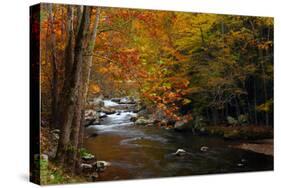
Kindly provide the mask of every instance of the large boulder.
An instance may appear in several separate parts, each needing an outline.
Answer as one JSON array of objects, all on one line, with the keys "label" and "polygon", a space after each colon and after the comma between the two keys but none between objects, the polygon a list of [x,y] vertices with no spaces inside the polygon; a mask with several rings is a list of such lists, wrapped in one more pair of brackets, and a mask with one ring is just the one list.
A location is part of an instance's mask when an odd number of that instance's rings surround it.
[{"label": "large boulder", "polygon": [[99,113],[94,110],[85,110],[85,115],[84,119],[85,123],[85,126],[94,125],[100,124],[100,113]]}]

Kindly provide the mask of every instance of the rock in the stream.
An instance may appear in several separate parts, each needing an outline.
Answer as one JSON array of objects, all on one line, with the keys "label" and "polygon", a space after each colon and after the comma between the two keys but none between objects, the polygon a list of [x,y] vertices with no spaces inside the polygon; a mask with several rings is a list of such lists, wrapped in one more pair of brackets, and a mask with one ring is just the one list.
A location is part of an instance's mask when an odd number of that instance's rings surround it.
[{"label": "rock in the stream", "polygon": [[187,155],[187,152],[183,149],[179,149],[174,153],[173,154],[177,156],[182,156]]},{"label": "rock in the stream", "polygon": [[84,117],[85,122],[85,126],[94,125],[99,124],[100,122],[100,114],[94,110],[85,110],[85,119]]},{"label": "rock in the stream", "polygon": [[241,163],[238,163],[237,166],[239,167],[243,167],[245,165]]},{"label": "rock in the stream", "polygon": [[86,161],[88,161],[95,160],[95,156],[91,154],[89,154],[82,157],[82,159]]},{"label": "rock in the stream", "polygon": [[208,151],[209,148],[206,146],[202,146],[200,149],[200,151],[204,152]]},{"label": "rock in the stream", "polygon": [[134,98],[132,97],[123,97],[125,98],[121,98],[121,101],[120,99],[119,104],[135,104],[136,102]]},{"label": "rock in the stream", "polygon": [[137,114],[132,114],[130,118],[130,121],[135,122],[137,120],[138,116]]},{"label": "rock in the stream", "polygon": [[93,172],[91,175],[92,181],[96,181],[96,180],[99,176],[100,175],[96,172]]},{"label": "rock in the stream", "polygon": [[102,107],[100,111],[108,115],[116,113],[116,110],[114,108],[106,107]]},{"label": "rock in the stream", "polygon": [[100,112],[99,114],[99,118],[103,118],[107,117],[107,114],[103,112]]},{"label": "rock in the stream", "polygon": [[113,102],[120,103],[121,98],[112,98],[111,101]]},{"label": "rock in the stream", "polygon": [[86,173],[90,173],[94,171],[94,166],[92,164],[82,163],[80,165],[80,170],[81,168],[82,172]]},{"label": "rock in the stream", "polygon": [[134,104],[136,105],[132,106],[133,109],[131,110],[135,113],[138,113],[145,108],[140,104]]},{"label": "rock in the stream", "polygon": [[105,170],[107,166],[108,167],[112,164],[110,162],[102,161],[98,161],[94,164],[96,165],[96,170],[97,172],[101,172]]},{"label": "rock in the stream", "polygon": [[135,122],[135,125],[150,125],[154,123],[154,120],[152,119],[146,119],[143,117],[138,118]]}]

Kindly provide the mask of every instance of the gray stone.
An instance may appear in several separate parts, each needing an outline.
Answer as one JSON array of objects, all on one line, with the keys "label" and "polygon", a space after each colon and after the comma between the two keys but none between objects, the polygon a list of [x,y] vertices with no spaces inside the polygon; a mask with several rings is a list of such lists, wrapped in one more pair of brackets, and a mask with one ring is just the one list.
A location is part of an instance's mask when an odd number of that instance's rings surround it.
[{"label": "gray stone", "polygon": [[85,169],[92,169],[93,167],[93,165],[85,163],[81,163],[83,164],[80,164],[80,168]]},{"label": "gray stone", "polygon": [[91,175],[92,181],[96,181],[96,180],[99,176],[100,175],[96,172],[93,172]]},{"label": "gray stone", "polygon": [[187,154],[187,152],[183,149],[178,149],[174,154],[174,155],[179,156],[183,156]]},{"label": "gray stone", "polygon": [[102,107],[100,111],[108,115],[111,114],[117,113],[115,112],[117,111],[113,108],[106,107]]},{"label": "gray stone", "polygon": [[209,149],[207,146],[202,146],[200,149],[200,151],[205,152]]},{"label": "gray stone", "polygon": [[135,122],[135,125],[147,125],[155,123],[154,122],[154,120],[152,119],[146,119],[143,117],[138,118]]},{"label": "gray stone", "polygon": [[101,172],[105,170],[105,169],[111,165],[111,163],[110,162],[102,161],[98,161],[95,163],[96,169],[97,172]]}]

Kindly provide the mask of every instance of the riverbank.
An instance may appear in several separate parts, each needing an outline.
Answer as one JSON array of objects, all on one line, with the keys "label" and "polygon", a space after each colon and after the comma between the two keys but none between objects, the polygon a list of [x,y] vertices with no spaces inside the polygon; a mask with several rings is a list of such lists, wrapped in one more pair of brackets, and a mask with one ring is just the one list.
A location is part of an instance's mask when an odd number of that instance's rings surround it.
[{"label": "riverbank", "polygon": [[56,153],[59,136],[59,131],[58,129],[50,130],[49,128],[45,127],[41,127],[41,135],[40,133],[41,139],[41,156],[45,157],[41,157],[40,162],[40,183],[43,185],[61,184],[72,183],[80,183],[88,181],[86,177],[82,174],[75,174],[71,173],[69,169],[62,168],[60,165],[55,162],[54,158]]},{"label": "riverbank", "polygon": [[245,126],[223,126],[225,125],[218,126],[214,126],[206,126],[198,128],[191,126],[184,130],[190,132],[199,136],[217,137],[235,142],[237,142],[236,144],[229,146],[231,147],[251,151],[267,155],[273,156],[274,152],[273,151],[273,128],[271,127],[251,125]]},{"label": "riverbank", "polygon": [[262,140],[258,140],[250,142],[241,143],[233,145],[232,147],[240,149],[252,151],[257,153],[266,154],[264,155],[274,156],[274,149],[273,147],[274,143],[273,139],[266,139]]},{"label": "riverbank", "polygon": [[210,125],[211,126],[205,126],[201,128],[199,128],[191,127],[192,131],[200,135],[215,136],[217,136],[225,139],[234,140],[254,140],[269,139],[273,138],[273,129],[272,127],[258,126],[254,125],[238,126],[226,126],[222,125],[218,126],[214,126]]}]

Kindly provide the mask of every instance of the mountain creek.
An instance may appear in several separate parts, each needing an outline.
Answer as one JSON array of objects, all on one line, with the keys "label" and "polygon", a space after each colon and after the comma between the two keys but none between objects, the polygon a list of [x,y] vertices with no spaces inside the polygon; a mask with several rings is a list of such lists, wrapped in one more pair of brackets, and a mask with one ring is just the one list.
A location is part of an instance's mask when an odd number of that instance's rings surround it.
[{"label": "mountain creek", "polygon": [[[273,170],[273,156],[259,153],[237,147],[240,141],[225,140],[221,138],[194,135],[186,132],[177,132],[172,129],[164,129],[154,126],[145,126],[135,125],[131,120],[137,113],[120,108],[120,104],[108,100],[104,100],[104,106],[107,107],[119,108],[117,112],[110,114],[103,118],[99,124],[87,126],[86,131],[87,135],[84,140],[84,145],[87,150],[95,155],[97,159],[106,161],[111,164],[104,172],[100,173],[98,181],[117,180],[165,177],[193,175],[221,173]],[[178,151],[184,150],[184,155],[177,155]],[[95,134],[97,136],[89,136]]]}]

